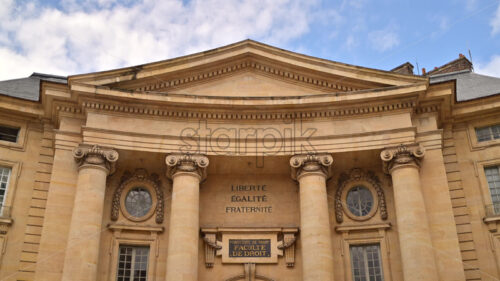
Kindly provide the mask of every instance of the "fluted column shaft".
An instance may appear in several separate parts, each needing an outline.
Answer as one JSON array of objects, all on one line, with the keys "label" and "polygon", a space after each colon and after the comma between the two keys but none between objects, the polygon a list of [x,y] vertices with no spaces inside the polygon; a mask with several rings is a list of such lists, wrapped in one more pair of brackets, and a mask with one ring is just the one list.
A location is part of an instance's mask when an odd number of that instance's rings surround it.
[{"label": "fluted column shaft", "polygon": [[206,176],[206,168],[209,162],[207,157],[199,155],[193,155],[173,154],[166,157],[167,169],[167,176],[173,181],[171,209],[168,242],[168,250],[166,276],[166,281],[198,281],[199,218],[199,188],[200,183]]},{"label": "fluted column shaft", "polygon": [[419,166],[420,160],[424,155],[424,150],[420,147],[416,145],[410,147],[402,146],[382,151],[381,156],[384,163],[384,168],[386,172],[391,174],[394,192],[394,196],[398,230],[404,279],[406,281],[431,280],[438,280],[438,275],[429,227],[424,199],[420,183]]},{"label": "fluted column shaft", "polygon": [[321,154],[317,155],[298,155],[291,158],[290,163],[292,167],[292,178],[296,179],[299,183],[300,193],[300,236],[302,252],[303,277],[302,281],[333,281],[333,251],[331,241],[331,232],[329,218],[326,185],[326,180],[329,176],[330,172],[330,167],[333,161],[331,156],[327,154]]},{"label": "fluted column shaft", "polygon": [[80,146],[74,150],[74,156],[79,165],[79,170],[75,197],[69,233],[69,237],[64,261],[63,276],[62,280],[79,280],[92,281],[97,280],[97,271],[100,243],[101,226],[103,217],[104,198],[106,186],[106,178],[109,173],[113,171],[114,165],[118,158],[118,153],[110,149],[103,149],[96,146]]}]

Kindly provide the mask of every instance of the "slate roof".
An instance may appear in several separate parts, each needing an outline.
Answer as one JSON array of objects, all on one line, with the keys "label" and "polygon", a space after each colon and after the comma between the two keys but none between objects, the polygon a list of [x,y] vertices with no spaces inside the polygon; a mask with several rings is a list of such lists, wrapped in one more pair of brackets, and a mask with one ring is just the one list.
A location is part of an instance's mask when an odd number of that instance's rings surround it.
[{"label": "slate roof", "polygon": [[39,101],[40,97],[40,87],[41,81],[46,81],[65,84],[68,82],[66,77],[47,74],[37,73],[33,73],[31,76],[24,78],[0,81],[0,95],[4,95],[31,101]]},{"label": "slate roof", "polygon": [[451,72],[442,74],[430,75],[430,83],[433,84],[449,81],[456,80],[456,98],[457,102],[467,101],[471,100],[500,94],[500,78],[483,75],[475,73],[470,70],[463,70],[461,71]]},{"label": "slate roof", "polygon": [[[456,88],[457,96],[456,98],[458,102],[471,100],[500,94],[500,78],[483,75],[475,73],[470,70],[459,71],[441,74],[429,75],[431,84],[456,80]],[[33,73],[31,76],[24,78],[0,81],[0,95],[4,95],[31,101],[39,101],[40,97],[40,81],[46,81],[67,84],[67,78],[62,76],[38,73]]]}]

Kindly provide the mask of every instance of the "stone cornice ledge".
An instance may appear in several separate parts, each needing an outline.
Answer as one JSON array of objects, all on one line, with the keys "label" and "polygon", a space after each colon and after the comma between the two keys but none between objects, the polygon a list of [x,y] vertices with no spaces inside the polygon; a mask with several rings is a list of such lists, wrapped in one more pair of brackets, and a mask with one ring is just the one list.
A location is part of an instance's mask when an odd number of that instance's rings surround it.
[{"label": "stone cornice ledge", "polygon": [[146,93],[130,91],[112,89],[105,87],[79,83],[72,83],[71,90],[77,93],[90,94],[95,97],[97,96],[119,98],[130,100],[150,102],[161,102],[175,105],[190,104],[188,105],[211,106],[217,105],[224,106],[238,106],[247,107],[251,105],[279,107],[277,106],[296,105],[306,106],[308,104],[316,106],[320,104],[330,105],[331,104],[353,103],[371,101],[375,101],[379,99],[396,98],[402,98],[405,96],[411,96],[416,99],[420,92],[427,90],[427,83],[418,83],[401,86],[394,86],[382,88],[345,92],[335,92],[322,94],[303,96],[289,96],[281,97],[277,96],[267,97],[250,97],[220,96],[208,96],[165,93]]},{"label": "stone cornice ledge", "polygon": [[113,224],[108,224],[107,227],[112,230],[118,230],[141,231],[158,232],[162,232],[164,231],[164,227],[162,225],[161,227],[157,226],[143,226],[133,225]]},{"label": "stone cornice ledge", "polygon": [[343,232],[358,231],[377,230],[383,229],[387,229],[391,228],[391,223],[379,223],[381,224],[361,225],[354,225],[338,226],[334,229],[338,232]]}]

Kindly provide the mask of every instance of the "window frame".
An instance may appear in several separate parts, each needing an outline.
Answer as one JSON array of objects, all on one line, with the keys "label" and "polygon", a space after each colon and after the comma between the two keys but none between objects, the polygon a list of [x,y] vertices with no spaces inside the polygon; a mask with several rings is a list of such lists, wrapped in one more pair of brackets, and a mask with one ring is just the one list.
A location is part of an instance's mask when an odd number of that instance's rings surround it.
[{"label": "window frame", "polygon": [[18,150],[24,151],[25,149],[26,140],[27,136],[27,121],[18,120],[16,119],[12,119],[12,117],[9,117],[0,115],[0,118],[5,117],[4,120],[0,121],[0,125],[4,126],[9,127],[19,128],[18,136],[16,142],[12,142],[3,140],[0,140],[0,147],[4,147],[13,149]]},{"label": "window frame", "polygon": [[[351,220],[361,222],[369,220],[374,217],[377,213],[379,208],[379,198],[376,190],[374,186],[369,182],[365,180],[362,179],[358,180],[354,180],[346,184],[342,190],[341,199],[343,210],[344,212]],[[363,216],[358,216],[354,214],[349,210],[347,202],[347,196],[352,189],[359,186],[366,188],[370,192],[372,197],[373,203],[372,207],[369,213]]]},{"label": "window frame", "polygon": [[[381,273],[382,281],[386,280],[385,279],[385,274],[383,266],[383,261],[381,251],[381,247],[379,243],[368,244],[364,243],[366,244],[351,244],[349,247],[349,254],[351,265],[351,279],[354,279],[353,268],[352,268],[354,263],[353,258],[352,251],[351,251],[353,247],[361,247],[365,248],[371,246],[377,246],[378,248],[378,257],[379,265]],[[367,260],[364,260],[364,266],[368,275],[367,274],[368,279],[370,279],[369,270],[366,266]],[[364,249],[364,250],[366,254],[366,249]],[[367,280],[362,280],[365,281]]]},{"label": "window frame", "polygon": [[[14,208],[13,204],[17,187],[17,181],[19,177],[21,168],[21,163],[2,159],[0,159],[0,166],[10,168],[10,174],[9,178],[8,183],[4,197],[3,205],[0,211],[0,222],[9,223],[9,225],[12,221],[12,209]],[[8,207],[9,210],[6,214],[4,207]]]},{"label": "window frame", "polygon": [[120,245],[137,246],[144,246],[149,247],[149,251],[147,275],[148,280],[154,280],[154,278],[157,266],[157,259],[159,254],[158,243],[158,232],[164,231],[162,227],[161,230],[152,229],[150,233],[144,236],[143,239],[136,239],[132,238],[128,235],[123,235],[122,231],[131,231],[131,229],[122,229],[118,225],[116,229],[111,229],[113,232],[113,236],[111,245],[111,249],[109,249],[109,255],[108,268],[106,274],[108,277],[104,277],[103,280],[116,281],[118,272],[119,254]]},{"label": "window frame", "polygon": [[[158,204],[158,197],[156,191],[154,187],[150,182],[146,181],[139,181],[133,180],[126,184],[123,189],[120,198],[120,210],[123,216],[127,219],[134,222],[142,222],[147,220],[153,216],[156,211]],[[140,217],[136,217],[129,213],[126,207],[126,200],[127,196],[131,190],[138,187],[142,188],[148,191],[150,195],[152,200],[152,204],[150,209],[144,216]]]},{"label": "window frame", "polygon": [[484,218],[494,218],[494,220],[500,220],[500,213],[496,215],[492,216],[488,216],[487,209],[486,211],[487,206],[491,206],[493,203],[490,192],[488,182],[486,177],[485,168],[495,166],[500,166],[500,158],[491,159],[482,161],[474,161],[475,170],[475,174],[478,178],[479,184],[479,189],[483,202],[483,208],[482,212]]},{"label": "window frame", "polygon": [[[21,128],[19,127],[9,126],[1,124],[0,123],[0,128],[3,129],[5,129],[16,130],[15,139],[15,141],[6,140],[4,139],[0,139],[1,141],[5,141],[13,143],[17,143],[18,142],[19,134]],[[4,135],[3,133],[0,133],[0,137]]]},{"label": "window frame", "polygon": [[[500,140],[500,136],[497,138],[495,138],[493,131],[493,127],[500,127],[500,124],[495,124],[486,126],[479,127],[475,127],[476,139],[478,143],[486,142],[489,141]],[[491,136],[491,138],[486,140],[479,140],[479,136],[478,131],[481,130],[485,130],[483,129],[488,129],[489,133],[488,136]]]},{"label": "window frame", "polygon": [[392,281],[392,274],[390,266],[389,251],[387,239],[387,230],[390,229],[390,224],[381,224],[377,225],[371,225],[373,228],[368,237],[359,237],[356,233],[362,228],[352,227],[337,227],[337,231],[342,233],[342,248],[346,281],[353,281],[350,248],[350,246],[356,246],[365,245],[378,244],[380,248],[381,263],[384,281]]},{"label": "window frame", "polygon": [[135,258],[136,254],[134,250],[134,249],[141,248],[147,248],[148,250],[147,258],[146,271],[146,281],[150,278],[148,273],[150,265],[149,263],[151,251],[150,247],[146,245],[131,245],[124,243],[126,244],[119,244],[118,249],[118,261],[116,269],[116,281],[119,278],[118,273],[120,269],[119,267],[120,261],[121,251],[122,247],[130,247],[133,249],[132,252],[131,271],[132,277],[131,275],[133,281],[133,277],[135,262]]},{"label": "window frame", "polygon": [[496,125],[500,125],[500,124],[496,119],[492,118],[490,120],[482,121],[484,120],[479,121],[475,121],[467,124],[467,136],[469,140],[469,147],[471,151],[479,150],[483,149],[487,147],[500,145],[500,139],[495,139],[484,141],[479,142],[476,129],[479,129]]},{"label": "window frame", "polygon": [[[495,205],[495,203],[500,205],[500,199],[498,202],[494,202],[493,198],[493,194],[491,193],[491,189],[490,184],[488,180],[488,178],[486,174],[486,169],[491,168],[492,168],[496,169],[500,177],[500,165],[484,165],[483,168],[484,175],[486,182],[487,185],[489,198],[491,203],[490,205],[495,209],[494,203]],[[493,216],[500,216],[500,209],[497,213],[497,211],[493,211]]]}]

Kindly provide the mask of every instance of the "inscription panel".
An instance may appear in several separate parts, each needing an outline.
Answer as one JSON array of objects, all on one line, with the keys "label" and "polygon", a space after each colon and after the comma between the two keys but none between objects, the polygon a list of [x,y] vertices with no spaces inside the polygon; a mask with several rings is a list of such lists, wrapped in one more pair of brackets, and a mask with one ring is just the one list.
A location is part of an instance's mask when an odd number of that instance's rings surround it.
[{"label": "inscription panel", "polygon": [[222,241],[223,245],[222,249],[222,263],[278,263],[277,234],[267,233],[258,234],[254,233],[247,233],[243,234],[239,233],[225,233],[222,237]]},{"label": "inscription panel", "polygon": [[258,258],[271,257],[271,239],[229,239],[229,257],[235,258],[240,257],[253,257]]}]

